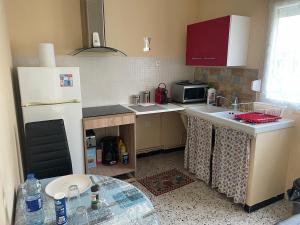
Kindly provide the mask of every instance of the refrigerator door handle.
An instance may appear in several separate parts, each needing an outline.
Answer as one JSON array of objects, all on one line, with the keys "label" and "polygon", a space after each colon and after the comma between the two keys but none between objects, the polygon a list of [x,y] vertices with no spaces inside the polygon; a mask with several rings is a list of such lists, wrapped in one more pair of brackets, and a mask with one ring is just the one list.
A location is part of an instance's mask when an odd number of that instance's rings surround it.
[{"label": "refrigerator door handle", "polygon": [[59,101],[55,101],[39,102],[30,102],[22,105],[22,107],[38,106],[48,105],[52,105],[67,104],[76,103],[80,103],[81,101],[77,99],[72,99],[70,100]]}]

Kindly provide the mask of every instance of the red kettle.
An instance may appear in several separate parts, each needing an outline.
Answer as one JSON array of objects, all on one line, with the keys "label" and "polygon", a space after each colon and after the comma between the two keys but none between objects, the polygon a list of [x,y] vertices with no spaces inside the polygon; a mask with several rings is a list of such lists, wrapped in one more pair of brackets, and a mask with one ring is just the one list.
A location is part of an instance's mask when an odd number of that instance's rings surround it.
[{"label": "red kettle", "polygon": [[[155,103],[160,104],[167,104],[168,102],[168,96],[167,98],[168,90],[166,88],[166,84],[164,83],[160,83],[156,89],[155,90]],[[161,87],[162,86],[164,87]]]}]

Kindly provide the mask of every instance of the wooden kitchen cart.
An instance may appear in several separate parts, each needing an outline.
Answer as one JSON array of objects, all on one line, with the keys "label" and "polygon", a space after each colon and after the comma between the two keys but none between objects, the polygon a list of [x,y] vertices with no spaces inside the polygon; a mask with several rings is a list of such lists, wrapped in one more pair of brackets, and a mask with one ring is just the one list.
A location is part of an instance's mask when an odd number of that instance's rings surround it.
[{"label": "wooden kitchen cart", "polygon": [[107,176],[115,176],[122,175],[130,173],[134,175],[136,168],[136,151],[135,147],[136,143],[135,130],[136,129],[135,124],[136,119],[134,113],[125,113],[123,114],[108,115],[102,116],[97,116],[93,117],[83,118],[83,130],[84,140],[86,139],[86,132],[89,130],[103,129],[111,127],[117,127],[119,136],[123,139],[126,146],[127,151],[129,155],[129,162],[126,166],[120,162],[114,165],[108,165],[98,164],[96,168],[88,168],[87,157],[87,148],[85,140],[84,142],[85,160],[85,170],[86,174],[91,174]]}]

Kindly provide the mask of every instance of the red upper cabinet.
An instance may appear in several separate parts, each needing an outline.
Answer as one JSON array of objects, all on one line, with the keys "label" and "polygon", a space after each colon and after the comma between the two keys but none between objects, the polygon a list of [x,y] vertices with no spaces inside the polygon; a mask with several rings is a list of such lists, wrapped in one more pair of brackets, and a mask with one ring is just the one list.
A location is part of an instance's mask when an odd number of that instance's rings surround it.
[{"label": "red upper cabinet", "polygon": [[187,25],[187,37],[186,60],[186,65],[203,66],[246,66],[247,54],[249,35],[250,23],[250,18],[242,16],[232,16],[234,15],[197,23],[195,24]]}]

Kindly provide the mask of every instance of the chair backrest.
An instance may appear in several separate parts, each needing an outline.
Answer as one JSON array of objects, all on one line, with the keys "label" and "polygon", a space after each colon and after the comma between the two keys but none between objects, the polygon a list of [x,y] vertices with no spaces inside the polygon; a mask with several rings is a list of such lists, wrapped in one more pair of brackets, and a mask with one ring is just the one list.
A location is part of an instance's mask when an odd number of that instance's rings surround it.
[{"label": "chair backrest", "polygon": [[64,123],[65,122],[61,119],[57,120],[52,120],[36,122],[33,122],[25,124],[25,133],[26,145],[23,154],[23,167],[25,175],[29,173],[34,173],[37,178],[40,179],[72,174],[72,166],[68,144],[66,134]]}]

